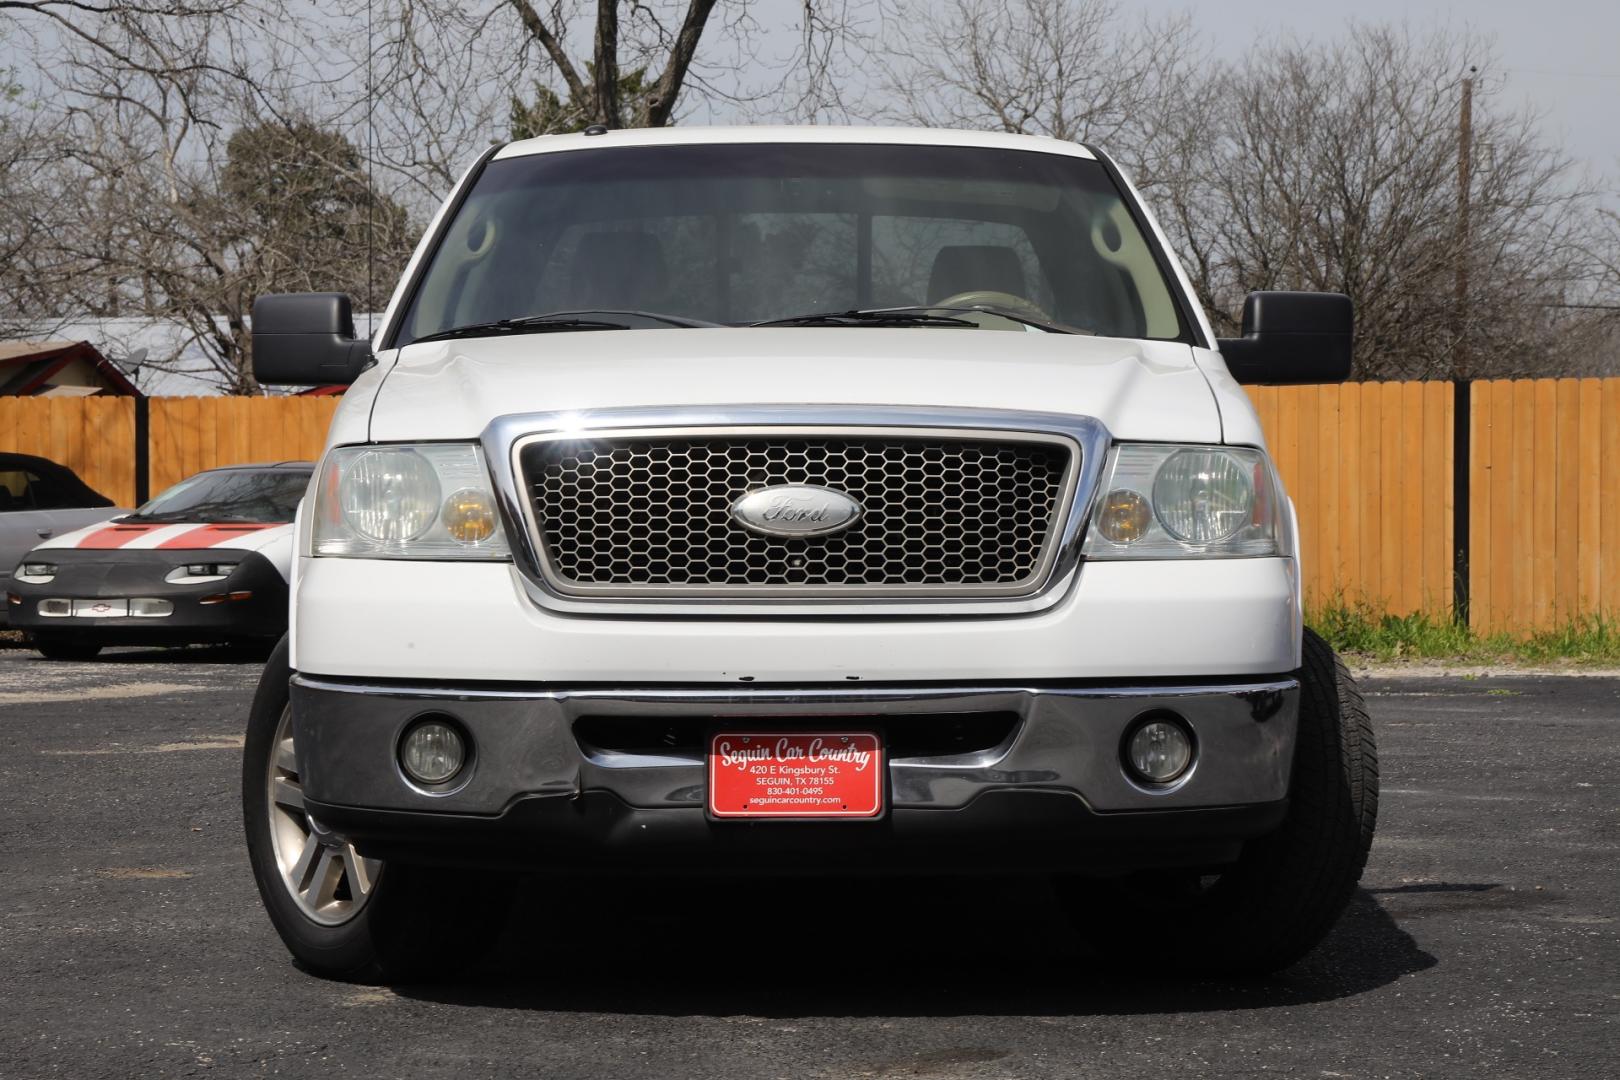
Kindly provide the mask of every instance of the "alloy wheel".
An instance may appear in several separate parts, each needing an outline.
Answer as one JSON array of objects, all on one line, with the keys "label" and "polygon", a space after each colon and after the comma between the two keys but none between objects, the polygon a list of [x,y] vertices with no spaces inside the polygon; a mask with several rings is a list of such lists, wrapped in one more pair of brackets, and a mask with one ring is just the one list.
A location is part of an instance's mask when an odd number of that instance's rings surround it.
[{"label": "alloy wheel", "polygon": [[276,732],[267,772],[266,810],[269,816],[272,847],[283,884],[306,918],[325,926],[339,925],[355,917],[373,893],[384,863],[360,856],[352,844],[321,826],[305,809],[302,784],[297,768],[290,707],[284,708]]}]

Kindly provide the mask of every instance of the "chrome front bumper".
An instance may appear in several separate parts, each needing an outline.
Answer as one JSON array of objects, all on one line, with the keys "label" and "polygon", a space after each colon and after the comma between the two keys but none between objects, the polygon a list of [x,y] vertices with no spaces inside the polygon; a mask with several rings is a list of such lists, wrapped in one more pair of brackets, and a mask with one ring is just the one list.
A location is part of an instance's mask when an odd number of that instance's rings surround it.
[{"label": "chrome front bumper", "polygon": [[[1288,678],[1218,685],[826,688],[601,690],[383,684],[296,675],[291,692],[305,798],[319,819],[379,854],[463,861],[547,862],[686,858],[697,851],[736,850],[736,833],[752,833],[754,847],[866,848],[874,835],[884,850],[904,852],[908,831],[926,832],[940,850],[961,853],[969,834],[991,851],[1062,846],[1064,827],[1087,836],[1114,834],[1137,845],[1135,863],[1217,860],[1245,838],[1276,826],[1286,804],[1298,709],[1298,682]],[[686,738],[658,748],[604,747],[581,733],[652,721],[682,732],[767,723],[781,728],[843,726],[905,729],[913,746],[935,720],[993,715],[1008,718],[996,744],[949,752],[891,753],[884,820],[870,824],[714,823],[705,814],[705,770],[700,746]],[[432,793],[412,786],[396,765],[396,749],[408,723],[429,712],[452,715],[472,739],[473,759],[452,790]],[[1189,774],[1163,790],[1138,785],[1122,769],[1119,742],[1136,718],[1171,711],[1193,728],[1199,754]],[[1199,838],[1211,843],[1162,861],[1142,837]],[[1055,863],[1087,862],[1082,844]]]}]

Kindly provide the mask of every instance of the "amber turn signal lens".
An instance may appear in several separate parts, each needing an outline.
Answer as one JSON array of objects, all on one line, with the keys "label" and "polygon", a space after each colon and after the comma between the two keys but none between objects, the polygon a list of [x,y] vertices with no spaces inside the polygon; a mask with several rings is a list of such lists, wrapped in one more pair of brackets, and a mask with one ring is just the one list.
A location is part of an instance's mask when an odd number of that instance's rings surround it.
[{"label": "amber turn signal lens", "polygon": [[1117,489],[1105,495],[1098,519],[1098,529],[1104,537],[1115,543],[1129,543],[1142,538],[1146,533],[1151,521],[1152,512],[1147,499],[1136,491]]},{"label": "amber turn signal lens", "polygon": [[489,496],[485,493],[474,489],[462,489],[451,494],[445,502],[441,515],[447,532],[456,540],[465,543],[477,543],[489,539],[495,530],[495,511]]}]

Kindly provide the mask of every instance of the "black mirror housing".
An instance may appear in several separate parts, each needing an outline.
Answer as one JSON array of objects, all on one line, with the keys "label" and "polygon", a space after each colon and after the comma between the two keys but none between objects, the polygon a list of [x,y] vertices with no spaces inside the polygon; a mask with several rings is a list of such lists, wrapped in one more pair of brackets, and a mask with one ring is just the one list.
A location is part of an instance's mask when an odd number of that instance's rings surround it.
[{"label": "black mirror housing", "polygon": [[1244,302],[1241,338],[1219,339],[1218,346],[1233,377],[1241,383],[1292,384],[1343,382],[1350,375],[1353,332],[1353,306],[1349,297],[1340,293],[1269,291],[1249,293]]},{"label": "black mirror housing", "polygon": [[254,378],[263,385],[350,385],[372,360],[369,340],[356,340],[350,297],[336,293],[297,293],[261,296],[254,302],[251,325]]}]

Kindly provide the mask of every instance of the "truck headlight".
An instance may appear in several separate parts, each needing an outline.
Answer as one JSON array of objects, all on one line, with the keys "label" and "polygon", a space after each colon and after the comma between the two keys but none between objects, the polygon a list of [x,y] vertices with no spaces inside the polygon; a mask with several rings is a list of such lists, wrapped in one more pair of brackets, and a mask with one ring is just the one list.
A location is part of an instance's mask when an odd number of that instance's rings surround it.
[{"label": "truck headlight", "polygon": [[325,556],[427,559],[509,559],[510,551],[495,510],[496,502],[480,447],[469,442],[334,448],[327,456],[316,492],[312,531],[312,555]]},{"label": "truck headlight", "polygon": [[1269,459],[1259,450],[1239,447],[1121,444],[1112,448],[1095,514],[1083,551],[1094,559],[1275,556],[1283,549],[1278,487]]}]

